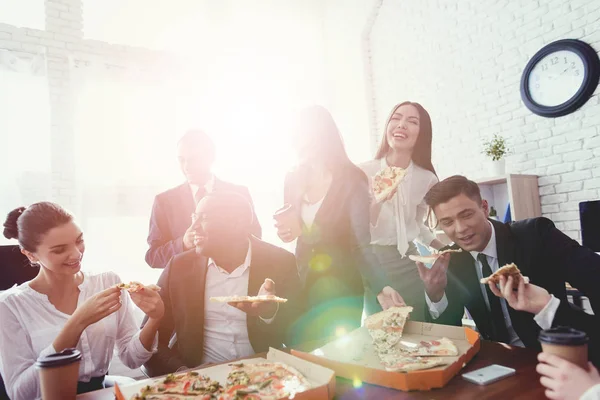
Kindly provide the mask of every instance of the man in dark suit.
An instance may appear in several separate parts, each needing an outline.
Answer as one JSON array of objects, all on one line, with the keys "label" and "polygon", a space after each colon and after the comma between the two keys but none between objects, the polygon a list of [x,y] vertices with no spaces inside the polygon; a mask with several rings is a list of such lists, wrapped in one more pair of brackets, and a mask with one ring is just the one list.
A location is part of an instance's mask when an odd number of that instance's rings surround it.
[{"label": "man in dark suit", "polygon": [[[243,196],[252,204],[250,193],[246,187],[236,185],[217,179],[210,171],[215,158],[215,151],[214,144],[208,135],[201,131],[193,130],[188,132],[179,140],[177,149],[179,165],[186,178],[186,183],[162,193],[156,196],[151,215],[148,239],[149,248],[145,257],[147,263],[154,268],[164,268],[172,257],[185,251],[193,248],[193,233],[191,216],[199,200],[207,193],[214,191],[226,191],[237,192]],[[251,233],[257,237],[261,238],[261,227],[254,213]]]},{"label": "man in dark suit", "polygon": [[[459,253],[447,253],[440,257],[430,269],[418,262],[419,271],[426,288],[426,301],[430,316],[436,323],[460,326],[465,306],[474,320],[483,338],[511,344],[540,349],[537,338],[541,329],[564,325],[585,331],[591,337],[590,354],[593,360],[599,361],[600,322],[595,316],[587,314],[567,301],[565,281],[582,291],[589,298],[593,308],[599,311],[600,256],[571,239],[557,229],[551,221],[545,218],[535,218],[504,224],[488,219],[488,203],[482,199],[478,185],[462,176],[453,176],[433,186],[425,197],[426,203],[432,208],[439,225],[454,244],[451,248],[464,250]],[[489,275],[508,263],[515,263],[524,275],[530,278],[530,284],[518,283],[512,278],[501,280],[500,287],[481,284],[480,279]]]},{"label": "man in dark suit", "polygon": [[[266,243],[251,235],[252,219],[251,205],[240,194],[229,192],[212,192],[201,199],[196,210],[194,248],[173,257],[163,272],[158,283],[165,306],[165,314],[161,322],[158,335],[158,351],[145,365],[150,374],[154,376],[175,371],[183,367],[195,367],[202,364],[224,362],[265,351],[270,347],[282,347],[290,327],[300,312],[299,297],[300,284],[294,255],[285,250]],[[285,303],[220,303],[208,301],[211,297],[226,296],[251,296],[274,294],[289,300]]]}]

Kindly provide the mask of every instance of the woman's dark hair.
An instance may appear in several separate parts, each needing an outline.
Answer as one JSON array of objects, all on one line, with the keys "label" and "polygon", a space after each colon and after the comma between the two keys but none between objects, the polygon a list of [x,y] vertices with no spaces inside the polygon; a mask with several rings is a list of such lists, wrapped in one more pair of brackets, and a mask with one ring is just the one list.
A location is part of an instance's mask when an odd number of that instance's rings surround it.
[{"label": "woman's dark hair", "polygon": [[374,159],[381,159],[387,156],[390,148],[387,138],[387,128],[391,119],[398,108],[405,105],[410,105],[416,108],[419,114],[419,135],[415,144],[412,155],[412,161],[420,167],[430,171],[437,176],[431,161],[432,143],[432,124],[429,114],[420,104],[415,102],[405,101],[394,106],[386,121],[384,132],[379,148]]},{"label": "woman's dark hair", "polygon": [[21,247],[26,250],[31,252],[35,252],[42,239],[42,236],[52,229],[72,221],[74,216],[57,204],[49,202],[38,202],[26,208],[22,207],[15,209],[8,214],[4,226],[4,236],[8,239],[17,239]]},{"label": "woman's dark hair", "polygon": [[298,134],[304,134],[311,135],[314,142],[320,144],[317,149],[319,158],[323,159],[328,170],[334,175],[349,168],[360,170],[349,158],[346,152],[341,134],[333,118],[328,110],[321,106],[316,105],[304,109],[300,112],[299,119],[301,130]]}]

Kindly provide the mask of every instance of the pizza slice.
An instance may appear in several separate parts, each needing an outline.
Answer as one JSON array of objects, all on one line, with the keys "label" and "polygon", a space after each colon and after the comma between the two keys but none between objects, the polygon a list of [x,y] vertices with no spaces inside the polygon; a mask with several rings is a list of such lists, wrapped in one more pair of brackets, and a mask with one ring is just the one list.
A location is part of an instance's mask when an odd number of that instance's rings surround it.
[{"label": "pizza slice", "polygon": [[227,378],[227,383],[224,392],[224,398],[231,399],[272,399],[293,398],[295,394],[308,390],[311,386],[307,379],[295,369],[285,364],[277,362],[269,362],[265,363],[245,364],[231,364],[232,368]]},{"label": "pizza slice", "polygon": [[406,170],[399,167],[389,166],[378,172],[373,178],[372,184],[374,195],[377,202],[383,201],[400,183],[406,174]]},{"label": "pizza slice", "polygon": [[480,280],[481,284],[488,284],[488,282],[492,282],[497,285],[500,281],[500,277],[503,276],[507,278],[512,275],[515,287],[519,282],[522,278],[527,285],[529,282],[529,278],[522,275],[518,267],[513,263],[503,266],[491,275],[487,277]]},{"label": "pizza slice", "polygon": [[220,302],[224,303],[239,302],[248,302],[252,303],[263,302],[269,302],[284,303],[288,301],[288,299],[283,298],[273,295],[261,295],[259,296],[223,296],[211,297],[210,300],[212,302]]},{"label": "pizza slice", "polygon": [[449,338],[442,338],[438,340],[423,340],[418,343],[411,343],[402,341],[396,348],[400,354],[411,356],[454,356],[458,355],[458,350],[455,344]]},{"label": "pizza slice", "polygon": [[389,353],[399,342],[402,336],[405,324],[413,308],[408,305],[403,307],[393,307],[370,316],[365,319],[365,326],[373,340],[373,345],[377,353]]},{"label": "pizza slice", "polygon": [[396,353],[394,354],[380,355],[381,362],[387,371],[394,372],[407,372],[419,370],[430,369],[439,366],[448,364],[448,361],[441,358],[426,357],[406,356]]},{"label": "pizza slice", "polygon": [[417,261],[426,264],[434,263],[441,255],[448,253],[458,253],[462,252],[462,249],[458,248],[460,249],[449,249],[434,253],[430,255],[423,256],[419,255],[409,255],[409,259],[413,261]]},{"label": "pizza slice", "polygon": [[132,400],[167,400],[176,399],[180,400],[193,398],[197,399],[214,400],[219,399],[221,394],[223,393],[223,389],[220,383],[198,373],[194,371],[181,374],[170,374],[163,378],[143,387],[140,392],[133,397]]},{"label": "pizza slice", "polygon": [[126,290],[131,293],[137,292],[144,288],[156,291],[160,291],[160,287],[156,285],[152,284],[148,285],[144,285],[140,283],[135,281],[132,281],[128,283],[121,283],[116,286],[120,289],[125,290]]}]

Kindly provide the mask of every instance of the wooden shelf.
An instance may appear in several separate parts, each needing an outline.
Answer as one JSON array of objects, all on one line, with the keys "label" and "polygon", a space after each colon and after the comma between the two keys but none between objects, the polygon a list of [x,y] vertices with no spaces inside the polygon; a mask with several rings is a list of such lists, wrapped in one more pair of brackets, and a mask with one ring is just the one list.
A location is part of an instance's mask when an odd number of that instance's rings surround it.
[{"label": "wooden shelf", "polygon": [[541,216],[541,208],[538,183],[538,177],[534,175],[507,174],[507,175],[477,180],[476,182],[480,186],[482,197],[487,200],[490,206],[494,206],[498,213],[498,218],[502,221],[504,217],[507,207],[510,203],[511,219],[514,221]]}]

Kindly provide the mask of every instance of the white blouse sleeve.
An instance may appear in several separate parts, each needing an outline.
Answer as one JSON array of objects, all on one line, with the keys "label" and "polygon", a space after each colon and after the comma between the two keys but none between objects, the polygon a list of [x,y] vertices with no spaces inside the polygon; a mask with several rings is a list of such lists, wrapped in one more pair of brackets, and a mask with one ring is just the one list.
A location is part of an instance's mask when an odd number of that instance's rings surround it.
[{"label": "white blouse sleeve", "polygon": [[35,354],[30,337],[6,302],[0,302],[0,319],[1,323],[0,334],[0,372],[4,381],[7,393],[10,399],[15,400],[29,400],[41,397],[41,392],[38,372],[35,366],[38,357],[54,353],[56,352],[51,344],[40,352],[40,354]]},{"label": "white blouse sleeve", "polygon": [[[147,361],[148,361],[156,350],[157,344],[157,337],[155,337],[152,351],[148,351],[143,345],[140,340],[140,327],[136,324],[135,315],[135,305],[131,299],[127,291],[123,291],[121,296],[122,302],[122,307],[117,313],[118,322],[116,343],[120,360],[127,366],[133,369],[138,368]],[[118,277],[116,283],[121,283]]]}]

